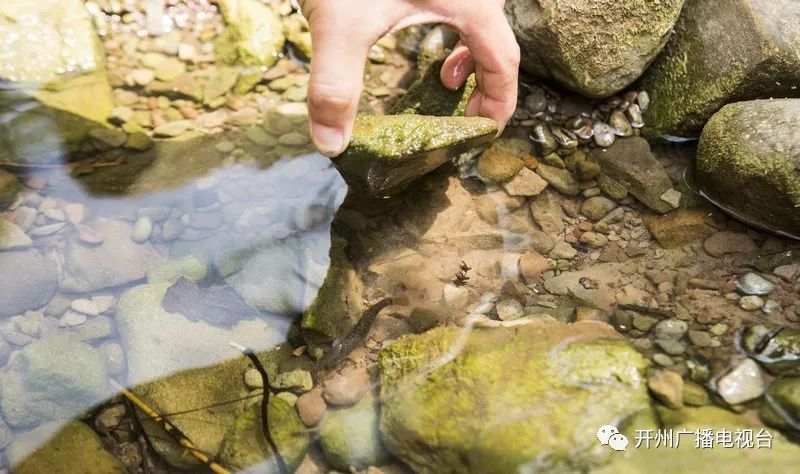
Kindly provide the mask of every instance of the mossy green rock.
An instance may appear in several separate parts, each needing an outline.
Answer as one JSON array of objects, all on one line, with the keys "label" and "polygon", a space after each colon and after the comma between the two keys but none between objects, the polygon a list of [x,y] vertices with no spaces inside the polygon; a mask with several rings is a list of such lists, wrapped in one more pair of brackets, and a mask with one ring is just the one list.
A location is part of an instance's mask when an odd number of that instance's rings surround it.
[{"label": "mossy green rock", "polygon": [[304,313],[301,324],[306,342],[312,344],[321,343],[345,336],[353,327],[360,317],[365,308],[363,304],[363,284],[346,254],[347,241],[334,233],[331,236],[330,263],[328,272],[322,285],[313,300]]},{"label": "mossy green rock", "polygon": [[521,158],[521,154],[515,153],[514,146],[516,140],[501,138],[492,143],[492,145],[483,152],[477,162],[476,168],[481,177],[497,183],[502,183],[510,180],[516,176],[524,167],[524,163]]},{"label": "mossy green rock", "polygon": [[26,346],[11,364],[0,380],[0,395],[3,418],[12,426],[18,428],[30,427],[48,421],[66,419],[79,416],[111,394],[106,368],[98,352],[89,345],[67,335],[55,335],[38,340]]},{"label": "mossy green rock", "polygon": [[651,134],[687,137],[698,137],[706,121],[725,104],[738,101],[775,97],[800,97],[800,48],[800,3],[789,0],[723,0],[711,2],[704,0],[688,0],[668,45],[642,78],[641,85],[651,95],[651,104],[643,117]]},{"label": "mossy green rock", "polygon": [[703,191],[734,213],[761,226],[795,235],[800,235],[800,99],[778,99],[741,102],[727,105],[711,118],[703,131],[697,153],[696,178]]},{"label": "mossy green rock", "polygon": [[475,329],[471,333],[459,328],[437,328],[420,335],[402,337],[381,351],[379,359],[381,382],[381,432],[387,448],[417,472],[467,472],[498,473],[519,472],[525,466],[536,466],[536,472],[568,472],[586,470],[589,465],[602,461],[607,453],[598,449],[596,434],[598,427],[609,423],[620,425],[650,407],[643,372],[647,364],[642,356],[607,324],[586,321],[568,325],[557,323],[536,323],[514,328]]},{"label": "mossy green rock", "polygon": [[[44,426],[26,435],[19,441],[12,444],[9,448],[9,458],[12,458],[13,472],[21,474],[70,474],[74,473],[97,474],[127,473],[126,469],[117,459],[104,449],[101,439],[90,427],[80,421],[73,421],[60,428]],[[29,451],[32,447],[36,449],[25,455],[16,452],[22,450]],[[27,444],[23,448],[22,443]]]},{"label": "mossy green rock", "polygon": [[[234,425],[249,404],[259,401],[243,399],[250,392],[244,382],[243,374],[252,365],[246,357],[238,357],[213,366],[183,371],[134,387],[133,392],[146,403],[160,413],[185,413],[168,417],[170,421],[194,443],[198,449],[213,456],[219,453],[230,428]],[[142,413],[136,412],[154,450],[173,466],[186,469],[198,467],[198,461],[184,448],[176,444],[160,425]],[[268,371],[274,373],[278,363],[273,359],[281,356],[282,352],[273,351],[259,355]],[[231,436],[244,436],[240,434]]]},{"label": "mossy green rock", "polygon": [[793,430],[800,432],[800,377],[782,377],[774,380],[770,385],[765,394],[766,403],[761,407],[760,417],[763,421],[779,428]]},{"label": "mossy green rock", "polygon": [[444,60],[436,62],[426,69],[422,76],[410,86],[408,90],[392,108],[389,114],[410,114],[444,116],[459,116],[464,115],[467,103],[476,85],[474,74],[470,76],[463,86],[454,91],[447,88],[441,83],[440,73]]},{"label": "mossy green rock", "polygon": [[0,170],[0,210],[4,210],[10,206],[14,202],[21,187],[20,183],[14,175],[4,170]]},{"label": "mossy green rock", "polygon": [[226,29],[217,39],[215,43],[217,55],[225,62],[232,65],[269,67],[275,63],[282,51],[285,41],[283,26],[277,13],[271,8],[256,0],[220,0],[218,4],[226,24]]},{"label": "mossy green rock", "polygon": [[383,197],[395,194],[415,180],[439,167],[449,159],[489,141],[498,131],[496,121],[487,118],[477,117],[445,117],[406,114],[386,116],[359,115],[356,119],[352,137],[349,146],[343,154],[332,161],[351,187],[376,197]]},{"label": "mossy green rock", "polygon": [[[684,408],[672,418],[672,422],[665,422],[665,428],[676,432],[691,433],[681,435],[681,441],[677,448],[655,447],[653,440],[648,450],[643,444],[639,449],[634,448],[635,440],[631,440],[625,455],[615,455],[612,462],[600,469],[592,471],[597,474],[622,474],[659,473],[664,472],[679,473],[720,472],[739,474],[749,474],[755,471],[776,474],[786,472],[788,466],[796,465],[800,457],[800,446],[789,442],[774,430],[768,431],[773,438],[771,448],[739,448],[735,447],[727,448],[717,445],[712,449],[700,449],[695,446],[695,434],[697,430],[710,429],[719,434],[724,429],[731,433],[732,441],[736,441],[736,430],[752,430],[754,439],[763,427],[753,425],[743,417],[716,407],[702,407],[700,408]],[[666,417],[662,413],[662,421]]]},{"label": "mossy green rock", "polygon": [[508,0],[506,4],[506,13],[521,48],[522,67],[537,77],[554,80],[565,86],[590,97],[605,97],[620,91],[638,78],[664,45],[681,10],[684,0],[564,0],[556,1]]},{"label": "mossy green rock", "polygon": [[[90,130],[108,126],[106,120],[113,107],[111,88],[105,73],[99,42],[90,18],[80,0],[47,0],[36,2],[21,0],[6,0],[0,6],[0,48],[14,53],[0,58],[0,82],[9,82],[13,87],[4,87],[0,94],[0,106],[16,112],[0,126],[0,158],[27,163],[39,163],[66,159],[68,153],[80,150],[86,144]],[[36,41],[29,38],[32,31],[36,36]]]},{"label": "mossy green rock", "polygon": [[[261,412],[261,400],[247,408],[236,420],[223,441],[219,457],[222,464],[239,472],[267,473],[280,472],[273,452],[265,437]],[[308,450],[309,438],[305,427],[293,407],[287,402],[277,397],[271,396],[268,407],[268,415],[270,435],[285,462],[289,472],[294,472],[299,465]]]},{"label": "mossy green rock", "polygon": [[349,472],[352,467],[360,470],[372,465],[380,465],[388,459],[388,453],[380,439],[378,409],[374,395],[369,391],[357,404],[351,407],[329,410],[327,415],[320,428],[320,443],[327,461],[335,468],[342,471]]}]

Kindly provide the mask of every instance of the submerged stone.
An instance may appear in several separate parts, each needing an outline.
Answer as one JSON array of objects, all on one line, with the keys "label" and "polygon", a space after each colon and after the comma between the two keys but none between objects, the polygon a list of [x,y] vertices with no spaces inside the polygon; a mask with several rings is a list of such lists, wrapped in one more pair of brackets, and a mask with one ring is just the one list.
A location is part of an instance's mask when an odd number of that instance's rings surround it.
[{"label": "submerged stone", "polygon": [[408,114],[404,115],[384,116],[359,115],[356,120],[350,144],[346,151],[332,161],[350,186],[377,197],[390,196],[400,191],[413,181],[439,167],[449,159],[489,141],[498,133],[497,124],[493,120],[480,117],[441,117]]},{"label": "submerged stone", "polygon": [[349,471],[352,467],[356,469],[365,469],[372,465],[380,465],[388,459],[388,453],[381,440],[378,426],[379,418],[377,402],[369,391],[357,404],[351,407],[329,410],[320,428],[320,444],[327,460],[333,467],[342,471]]},{"label": "submerged stone", "polygon": [[[236,419],[233,425],[224,438],[219,455],[220,461],[224,466],[234,468],[239,472],[280,472],[275,456],[265,437],[260,399],[254,404],[246,409]],[[275,395],[269,399],[268,414],[270,436],[283,459],[289,472],[294,472],[297,468],[308,450],[309,437],[295,409],[287,402]]]},{"label": "submerged stone", "polygon": [[592,97],[606,97],[621,90],[637,79],[666,43],[683,5],[683,0],[654,1],[642,0],[624,0],[600,5],[594,0],[569,0],[551,1],[511,0],[506,3],[506,14],[521,47],[523,68],[540,78],[552,79],[582,94]]},{"label": "submerged stone", "polygon": [[416,472],[517,472],[534,463],[538,470],[562,472],[582,471],[602,458],[603,454],[595,450],[597,428],[609,423],[622,425],[632,417],[650,408],[643,371],[647,363],[642,356],[608,325],[588,321],[567,325],[556,323],[536,323],[516,328],[475,329],[469,334],[458,328],[437,328],[420,335],[402,337],[381,351],[379,362],[381,377],[381,433],[388,448]]},{"label": "submerged stone", "polygon": [[347,241],[335,234],[331,234],[330,265],[325,280],[311,303],[304,313],[301,323],[305,340],[312,344],[343,337],[350,331],[365,309],[363,303],[363,284],[346,254]]},{"label": "submerged stone", "polygon": [[36,2],[21,0],[5,0],[0,7],[0,50],[10,52],[0,57],[0,81],[10,84],[0,89],[0,103],[9,113],[0,128],[0,158],[27,163],[40,163],[62,160],[71,152],[79,150],[88,140],[90,130],[108,126],[106,121],[113,107],[111,88],[105,74],[99,42],[90,18],[80,0],[47,0]]},{"label": "submerged stone", "polygon": [[651,105],[645,112],[645,123],[655,134],[685,137],[697,137],[708,119],[725,104],[738,101],[775,97],[800,97],[800,88],[795,87],[800,79],[800,21],[800,4],[792,1],[756,0],[726,0],[715,2],[700,0],[688,0],[664,53],[657,58],[642,79],[641,85],[651,96]]},{"label": "submerged stone", "polygon": [[25,474],[81,472],[87,474],[122,474],[127,472],[124,465],[110,453],[104,449],[101,439],[89,426],[79,421],[73,421],[61,427],[56,424],[44,425],[21,436],[8,448],[8,455],[15,473]]},{"label": "submerged stone", "polygon": [[225,30],[217,39],[215,43],[217,56],[227,63],[245,66],[272,66],[278,59],[282,51],[285,41],[283,26],[277,13],[271,8],[256,0],[220,0],[218,4],[226,24]]},{"label": "submerged stone", "polygon": [[600,164],[605,174],[621,183],[624,187],[640,201],[652,210],[663,214],[673,209],[672,205],[660,198],[664,193],[672,189],[672,182],[661,164],[652,154],[648,143],[644,138],[632,137],[618,140],[608,149],[596,148],[590,154],[592,160]]},{"label": "submerged stone", "polygon": [[740,343],[742,348],[747,354],[773,373],[796,373],[800,367],[800,329],[792,328],[766,323],[746,327],[742,332]]},{"label": "submerged stone", "polygon": [[800,124],[800,99],[777,99],[734,103],[724,107],[712,117],[705,127],[699,144],[696,165],[696,179],[701,189],[735,216],[766,228],[800,236]]}]

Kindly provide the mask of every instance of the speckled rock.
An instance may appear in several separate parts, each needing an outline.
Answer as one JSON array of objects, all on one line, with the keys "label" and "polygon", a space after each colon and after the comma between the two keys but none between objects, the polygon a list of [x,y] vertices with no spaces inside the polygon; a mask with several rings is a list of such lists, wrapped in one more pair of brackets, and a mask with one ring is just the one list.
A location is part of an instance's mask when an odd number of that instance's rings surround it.
[{"label": "speckled rock", "polygon": [[696,178],[702,190],[737,215],[768,228],[800,236],[800,127],[800,99],[744,101],[727,105],[714,115],[703,130],[697,154]]},{"label": "speckled rock", "polygon": [[218,4],[227,26],[223,34],[218,37],[215,44],[217,55],[229,64],[235,64],[243,66],[272,66],[278,59],[282,51],[285,41],[283,26],[277,13],[272,8],[254,0],[220,0]]},{"label": "speckled rock", "polygon": [[13,272],[6,271],[0,272],[0,316],[10,316],[22,313],[27,310],[37,309],[48,303],[53,296],[58,286],[58,271],[55,261],[42,255],[37,250],[6,251],[0,252],[0,269],[14,269]]},{"label": "speckled rock", "polygon": [[[502,328],[474,330],[453,360],[441,358],[463,337],[459,328],[438,328],[421,335],[402,337],[381,351],[379,362],[381,377],[381,430],[384,441],[392,452],[417,472],[455,471],[495,473],[515,472],[527,463],[536,462],[540,470],[579,471],[600,454],[594,451],[597,427],[611,420],[620,423],[641,412],[650,410],[642,371],[647,362],[607,324],[586,321],[568,325],[557,323],[536,323],[512,329]],[[417,376],[422,371],[432,374],[426,377]]]},{"label": "speckled rock", "polygon": [[673,0],[657,2],[642,0],[607,1],[573,0],[550,2],[523,0],[506,1],[506,13],[521,47],[523,68],[541,78],[553,79],[574,90],[590,97],[605,97],[625,88],[642,73],[666,42],[683,4],[683,0]]}]

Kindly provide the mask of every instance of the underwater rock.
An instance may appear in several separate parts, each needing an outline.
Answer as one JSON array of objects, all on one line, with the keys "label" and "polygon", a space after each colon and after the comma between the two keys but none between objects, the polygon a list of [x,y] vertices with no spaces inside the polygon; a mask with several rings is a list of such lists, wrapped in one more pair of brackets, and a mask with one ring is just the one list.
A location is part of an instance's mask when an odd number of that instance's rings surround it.
[{"label": "underwater rock", "polygon": [[[224,437],[220,451],[219,458],[223,466],[230,466],[238,472],[263,473],[279,472],[277,463],[269,443],[265,439],[260,399],[256,404],[246,408],[236,419],[233,425]],[[294,472],[297,468],[308,450],[309,438],[305,428],[293,407],[279,397],[271,396],[268,407],[268,415],[270,435],[284,461],[289,472]]]},{"label": "underwater rock", "polygon": [[706,121],[725,104],[738,101],[776,97],[800,97],[800,88],[795,87],[800,80],[800,43],[796,40],[800,34],[800,4],[792,1],[754,0],[725,0],[714,2],[699,0],[687,0],[686,5],[676,25],[674,34],[661,54],[643,76],[640,86],[651,95],[650,107],[644,111],[644,119],[649,131],[655,134],[691,138],[698,137]]},{"label": "underwater rock", "polygon": [[402,337],[383,349],[379,359],[381,382],[381,433],[388,448],[416,472],[516,472],[532,462],[541,470],[580,471],[596,459],[597,427],[613,422],[619,426],[635,415],[650,408],[643,371],[647,363],[639,353],[607,324],[586,321],[568,325],[557,323],[535,323],[515,328],[474,329],[470,333],[458,328],[437,328],[420,335]]},{"label": "underwater rock", "polygon": [[10,425],[18,428],[34,426],[47,421],[66,419],[79,416],[111,394],[105,366],[99,354],[89,345],[67,335],[55,335],[38,340],[25,347],[11,365],[0,381],[2,415]]},{"label": "underwater rock", "polygon": [[740,342],[741,347],[749,356],[757,361],[772,373],[795,373],[800,366],[800,329],[786,327],[768,323],[763,323],[746,327],[742,330]]},{"label": "underwater rock", "polygon": [[122,474],[128,472],[118,459],[104,449],[101,439],[89,426],[79,421],[72,421],[62,427],[59,423],[44,425],[22,435],[13,442],[6,452],[14,472],[22,474],[59,473],[81,472],[87,474]]},{"label": "underwater rock", "polygon": [[263,319],[253,317],[237,321],[229,328],[220,328],[202,320],[193,321],[179,312],[169,313],[162,308],[162,300],[171,284],[167,282],[137,286],[124,292],[118,302],[115,316],[122,343],[125,349],[128,362],[128,383],[140,383],[178,371],[211,365],[235,356],[236,352],[228,345],[231,340],[258,350],[265,350],[278,344],[283,340],[282,330],[266,323]]},{"label": "underwater rock", "polygon": [[508,181],[515,177],[524,167],[523,161],[518,157],[504,148],[502,138],[494,142],[491,146],[484,151],[478,159],[476,169],[482,178],[497,183],[503,183]]},{"label": "underwater rock", "polygon": [[[764,433],[763,426],[755,425],[745,417],[717,407],[684,408],[679,410],[671,410],[665,409],[659,412],[660,417],[665,423],[664,429],[690,434],[681,436],[680,443],[675,442],[677,435],[671,446],[662,444],[659,450],[653,440],[647,445],[643,443],[632,456],[612,456],[609,465],[591,471],[598,474],[638,474],[646,472],[668,472],[683,473],[706,472],[751,472],[750,466],[758,466],[758,472],[783,473],[788,465],[793,465],[800,456],[800,448],[774,430]],[[694,439],[698,430],[711,430],[712,434],[726,432],[731,433],[730,444],[722,444],[715,439],[714,449],[698,449]],[[736,433],[752,429],[753,447],[749,448],[741,441],[736,445]],[[769,450],[764,444],[760,449],[756,447],[759,439],[764,440],[767,434],[772,437]],[[665,455],[665,449],[669,449],[669,455]]]},{"label": "underwater rock", "polygon": [[648,143],[645,139],[637,137],[617,139],[615,144],[606,149],[596,148],[590,153],[591,159],[601,165],[603,173],[619,182],[634,196],[649,208],[662,214],[672,210],[673,206],[660,198],[664,193],[672,189],[672,182],[659,161],[652,154]]},{"label": "underwater rock", "polygon": [[45,0],[33,3],[23,0],[5,0],[0,7],[0,50],[13,52],[0,58],[0,82],[10,83],[0,91],[0,102],[5,106],[8,116],[0,126],[0,157],[24,163],[42,163],[62,160],[71,152],[79,150],[87,142],[91,129],[108,127],[106,120],[113,108],[112,91],[105,73],[100,45],[91,20],[81,0]]},{"label": "underwater rock", "polygon": [[745,221],[750,221],[767,228],[800,236],[800,128],[800,99],[777,99],[734,103],[726,106],[713,116],[704,128],[698,148],[695,177],[700,188],[714,200]]},{"label": "underwater rock", "polygon": [[330,265],[325,280],[314,298],[304,313],[301,322],[305,340],[310,344],[333,340],[347,335],[361,316],[365,308],[363,304],[363,296],[364,286],[345,252],[347,241],[334,233],[331,236]]},{"label": "underwater rock", "polygon": [[135,243],[132,239],[132,226],[126,222],[108,219],[99,219],[89,225],[93,230],[103,236],[104,240],[100,245],[92,246],[79,241],[77,237],[72,238],[68,244],[64,264],[64,289],[76,292],[86,292],[123,285],[145,278],[146,272],[163,258],[150,243]]},{"label": "underwater rock", "polygon": [[326,459],[334,468],[347,472],[352,467],[356,469],[364,469],[372,465],[380,465],[388,459],[389,455],[381,440],[379,429],[379,417],[376,397],[369,391],[356,405],[347,408],[329,409],[320,427],[320,444]]},{"label": "underwater rock", "polygon": [[226,25],[224,32],[218,37],[215,43],[217,56],[230,65],[271,67],[278,59],[281,53],[285,42],[283,26],[277,13],[270,7],[256,0],[220,0],[218,4]]},{"label": "underwater rock", "polygon": [[4,170],[0,170],[0,210],[5,210],[15,201],[18,193],[21,188],[21,186],[15,175],[12,174]]},{"label": "underwater rock", "polygon": [[490,119],[479,117],[441,117],[406,114],[389,116],[377,116],[361,115],[357,116],[350,144],[343,154],[333,159],[333,163],[351,187],[376,197],[395,195],[413,181],[439,167],[449,159],[483,144],[494,138],[498,130],[496,122]]},{"label": "underwater rock", "polygon": [[521,48],[521,67],[539,78],[552,79],[573,90],[587,96],[597,98],[609,96],[621,90],[638,78],[666,43],[683,5],[684,0],[672,0],[656,2],[644,0],[605,1],[600,3],[590,0],[563,0],[556,2],[521,0],[509,0],[504,9]]},{"label": "underwater rock", "polygon": [[464,84],[457,90],[448,89],[442,83],[440,77],[441,68],[444,60],[436,62],[426,69],[423,75],[412,84],[406,92],[390,110],[390,115],[407,114],[441,116],[463,116],[469,99],[476,85],[474,75],[470,76]]},{"label": "underwater rock", "polygon": [[769,386],[765,394],[765,399],[766,403],[762,406],[760,413],[760,418],[764,421],[771,425],[800,431],[800,377],[782,377],[774,380]]},{"label": "underwater rock", "polygon": [[0,252],[0,269],[13,269],[13,271],[0,272],[0,317],[11,316],[22,313],[27,310],[33,310],[41,307],[48,303],[55,293],[58,286],[58,268],[54,261],[42,255],[37,250],[26,250],[4,251]]},{"label": "underwater rock", "polygon": [[711,216],[707,211],[684,209],[677,209],[663,215],[650,214],[642,217],[644,223],[650,233],[663,248],[676,248],[708,237],[716,232]]}]

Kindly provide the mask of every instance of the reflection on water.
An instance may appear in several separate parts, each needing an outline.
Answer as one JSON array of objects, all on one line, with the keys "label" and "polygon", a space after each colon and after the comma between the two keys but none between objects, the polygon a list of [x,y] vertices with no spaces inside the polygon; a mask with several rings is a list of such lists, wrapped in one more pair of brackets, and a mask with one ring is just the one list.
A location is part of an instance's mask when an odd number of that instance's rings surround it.
[{"label": "reflection on water", "polygon": [[[237,141],[246,141],[240,133],[211,139],[198,137],[159,144],[147,153],[127,156],[125,163],[78,177],[68,165],[23,174],[26,185],[3,221],[0,258],[2,334],[1,358],[7,362],[2,385],[2,445],[14,444],[6,455],[13,466],[70,418],[78,418],[114,394],[110,380],[132,387],[164,415],[234,400],[231,407],[184,418],[231,426],[244,406],[249,390],[242,380],[248,365],[231,341],[263,353],[287,340],[291,322],[307,307],[325,278],[329,261],[331,221],[346,193],[346,186],[327,158],[315,153],[275,160],[226,159]],[[222,428],[192,441],[201,449],[219,448]],[[189,432],[199,432],[186,421]]]}]

